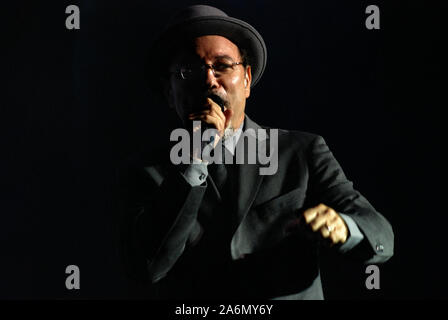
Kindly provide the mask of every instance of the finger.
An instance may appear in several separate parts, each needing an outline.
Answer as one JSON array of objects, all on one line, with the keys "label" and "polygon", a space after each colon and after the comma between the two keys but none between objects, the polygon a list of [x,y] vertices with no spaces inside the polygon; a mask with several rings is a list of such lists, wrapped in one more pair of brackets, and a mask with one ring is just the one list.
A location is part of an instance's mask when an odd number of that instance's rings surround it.
[{"label": "finger", "polygon": [[345,243],[348,237],[348,228],[344,225],[346,224],[342,224],[335,228],[335,235],[337,238],[335,239],[336,243],[341,242],[341,243]]},{"label": "finger", "polygon": [[336,229],[336,230],[330,233],[330,237],[332,245],[333,244],[344,243],[346,239],[346,238],[343,233],[340,229]]},{"label": "finger", "polygon": [[203,119],[203,116],[207,116],[208,115],[212,117],[218,118],[223,124],[224,125],[226,121],[226,119],[224,115],[220,110],[217,110],[215,108],[208,110],[204,110],[200,112],[192,113],[188,115],[189,120],[202,119]]},{"label": "finger", "polygon": [[310,226],[313,231],[317,231],[327,223],[327,219],[326,216],[319,212],[318,213],[314,220],[309,223]]},{"label": "finger", "polygon": [[223,130],[222,129],[222,121],[218,118],[215,116],[209,114],[206,114],[198,116],[198,120],[199,119],[205,123],[206,123],[213,126],[214,127],[219,131]]},{"label": "finger", "polygon": [[217,105],[217,104],[214,100],[209,97],[207,97],[206,100],[206,105],[210,106],[213,105]]},{"label": "finger", "polygon": [[309,224],[310,222],[316,218],[319,213],[324,211],[328,208],[327,206],[323,204],[320,204],[316,206],[308,209],[303,214],[307,223]]},{"label": "finger", "polygon": [[347,231],[348,231],[348,227],[344,219],[339,215],[337,215],[338,217],[337,221],[338,221],[337,223],[341,225],[342,229],[346,230]]},{"label": "finger", "polygon": [[348,228],[343,219],[339,214],[335,213],[334,214],[334,218],[330,220],[330,224],[328,225],[334,226],[334,231],[331,232],[331,239],[333,244],[341,243],[345,243],[348,237]]},{"label": "finger", "polygon": [[348,235],[348,231],[346,228],[345,231],[341,231],[341,235],[340,233],[339,238],[340,239],[339,242],[344,243],[347,241]]},{"label": "finger", "polygon": [[213,122],[212,123],[219,132],[220,134],[224,129],[224,125],[225,121],[224,121],[219,117],[215,114],[211,114],[205,119],[211,119],[209,120]]},{"label": "finger", "polygon": [[222,124],[222,125],[225,129],[225,125],[226,119],[224,115],[220,110],[215,112],[215,110],[213,110],[210,114],[210,115],[219,119]]},{"label": "finger", "polygon": [[312,222],[317,216],[318,215],[318,211],[316,207],[312,207],[314,208],[310,208],[306,210],[305,210],[302,216],[304,217],[306,224],[308,224]]},{"label": "finger", "polygon": [[310,223],[310,225],[313,231],[315,231],[319,230],[322,226],[329,226],[331,223],[333,217],[331,214],[331,210],[328,208],[326,208],[322,211],[318,211],[318,213],[314,220]]},{"label": "finger", "polygon": [[209,116],[216,117],[220,119],[217,115],[210,110],[203,110],[203,111],[195,113],[190,114],[187,116],[191,119],[189,120],[198,119],[205,116]]},{"label": "finger", "polygon": [[221,119],[213,115],[209,114],[201,114],[203,115],[199,115],[194,119],[199,119],[204,122],[208,124],[213,125],[218,131],[222,131],[224,125]]},{"label": "finger", "polygon": [[191,113],[187,116],[189,116],[191,118],[206,114],[210,114],[211,112],[211,110],[209,109],[205,109],[197,112]]},{"label": "finger", "polygon": [[328,229],[326,225],[325,225],[321,227],[320,228],[319,230],[323,238],[329,238],[332,234]]},{"label": "finger", "polygon": [[221,124],[224,126],[226,119],[224,115],[221,111],[218,105],[214,106],[213,106],[209,109],[202,110],[202,111],[189,114],[189,120],[201,119],[202,120],[206,119],[207,118],[203,116],[210,116],[219,119],[219,121],[223,123]]},{"label": "finger", "polygon": [[329,213],[325,213],[320,216],[322,218],[319,222],[321,223],[317,226],[320,228],[318,229],[323,228],[329,232],[329,233],[333,233],[339,225],[335,219],[330,218],[329,219],[330,215]]},{"label": "finger", "polygon": [[208,102],[205,104],[203,109],[199,111],[195,112],[197,114],[205,112],[210,113],[215,113],[224,119],[225,119],[225,117],[223,113],[222,108],[212,100],[209,98],[208,97]]},{"label": "finger", "polygon": [[195,115],[200,114],[206,112],[210,112],[213,110],[219,111],[222,113],[221,107],[212,100],[213,99],[207,98],[206,102],[205,102],[200,110],[195,112],[191,113],[191,115]]},{"label": "finger", "polygon": [[193,121],[195,120],[199,120],[207,124],[212,124],[214,128],[218,129],[220,132],[224,126],[224,121],[216,115],[211,113],[206,112],[198,114],[189,116],[189,120]]},{"label": "finger", "polygon": [[334,226],[335,232],[336,233],[340,236],[340,239],[342,239],[345,241],[348,236],[348,228],[345,222],[341,216],[340,215],[336,213],[334,218],[330,220],[330,224]]},{"label": "finger", "polygon": [[321,235],[327,242],[330,246],[336,245],[336,244],[345,242],[347,238],[347,235],[344,231],[340,226],[336,227],[337,226],[330,225],[330,227],[331,231],[328,230],[327,226],[324,226],[319,230]]},{"label": "finger", "polygon": [[220,106],[215,103],[211,105],[211,109],[212,113],[216,113],[223,121],[224,123],[226,118]]},{"label": "finger", "polygon": [[224,108],[222,107],[213,100],[211,98],[207,98],[207,100],[205,104],[206,108],[211,109],[209,110],[214,110],[218,113],[223,115]]}]

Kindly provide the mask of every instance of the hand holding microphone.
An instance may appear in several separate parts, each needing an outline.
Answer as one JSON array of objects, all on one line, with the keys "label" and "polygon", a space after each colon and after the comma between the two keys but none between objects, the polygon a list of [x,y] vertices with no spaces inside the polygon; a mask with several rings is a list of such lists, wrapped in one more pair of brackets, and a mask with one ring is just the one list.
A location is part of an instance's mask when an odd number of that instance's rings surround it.
[{"label": "hand holding microphone", "polygon": [[193,150],[192,155],[194,159],[200,159],[202,152],[206,145],[213,143],[212,148],[215,148],[221,138],[224,134],[226,128],[230,125],[230,121],[233,114],[233,111],[224,107],[225,103],[219,96],[213,95],[214,99],[206,96],[206,101],[201,111],[195,112],[188,115],[188,119],[192,121],[201,121],[201,125],[193,128],[193,132],[196,132],[197,130],[212,129],[216,129],[217,132],[213,138],[209,141],[205,141],[202,143],[201,150]]},{"label": "hand holding microphone", "polygon": [[204,106],[204,109],[198,112],[193,113],[189,114],[189,120],[200,120],[208,125],[208,127],[214,128],[218,130],[221,136],[229,124],[233,111],[229,109],[224,110],[224,106],[223,108],[210,98],[208,97]]},{"label": "hand holding microphone", "polygon": [[189,114],[188,119],[192,121],[196,120],[200,120],[208,128],[213,128],[218,130],[218,135],[217,139],[215,143],[223,136],[225,130],[229,125],[233,112],[230,108],[225,110],[224,106],[221,106],[209,97],[207,97],[204,109],[198,112],[193,113]]}]

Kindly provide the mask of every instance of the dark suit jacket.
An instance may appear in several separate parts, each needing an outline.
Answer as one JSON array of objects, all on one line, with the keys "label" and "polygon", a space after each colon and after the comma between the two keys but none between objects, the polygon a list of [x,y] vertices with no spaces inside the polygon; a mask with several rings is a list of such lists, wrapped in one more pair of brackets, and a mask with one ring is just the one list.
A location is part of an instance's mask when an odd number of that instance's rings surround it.
[{"label": "dark suit jacket", "polygon": [[[349,216],[355,221],[364,236],[363,241],[346,254],[370,264],[385,263],[393,254],[393,232],[389,223],[351,184],[321,136],[297,131],[278,130],[278,171],[273,175],[259,175],[260,163],[236,165],[235,191],[233,199],[233,211],[234,227],[229,245],[230,253],[212,263],[214,251],[213,247],[207,246],[207,238],[198,236],[198,217],[204,197],[211,189],[210,181],[199,186],[191,187],[180,173],[179,167],[170,163],[169,152],[152,152],[135,157],[126,170],[126,231],[124,237],[127,249],[126,256],[130,273],[154,289],[155,298],[238,298],[323,299],[318,260],[320,248],[318,243],[305,236],[304,228],[297,227],[298,218],[304,210],[321,203]],[[246,116],[244,129],[262,129]]]}]

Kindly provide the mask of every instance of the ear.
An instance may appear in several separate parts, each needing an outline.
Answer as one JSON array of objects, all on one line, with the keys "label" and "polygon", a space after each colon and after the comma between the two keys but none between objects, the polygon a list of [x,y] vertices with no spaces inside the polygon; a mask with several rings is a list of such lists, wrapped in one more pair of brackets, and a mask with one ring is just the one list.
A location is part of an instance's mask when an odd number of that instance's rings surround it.
[{"label": "ear", "polygon": [[250,95],[250,90],[252,78],[251,71],[251,67],[252,66],[248,65],[245,70],[245,77],[244,81],[245,87],[245,96],[247,99]]}]

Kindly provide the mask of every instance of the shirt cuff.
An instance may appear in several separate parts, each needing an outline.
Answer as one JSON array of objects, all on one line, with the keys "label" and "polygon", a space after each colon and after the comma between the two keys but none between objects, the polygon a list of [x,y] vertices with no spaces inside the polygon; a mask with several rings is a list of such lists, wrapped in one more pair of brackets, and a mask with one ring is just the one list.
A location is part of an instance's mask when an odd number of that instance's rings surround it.
[{"label": "shirt cuff", "polygon": [[342,218],[346,224],[348,228],[349,235],[345,243],[340,246],[339,249],[340,252],[345,253],[352,249],[364,239],[364,236],[353,219],[347,215],[339,213],[339,214]]},{"label": "shirt cuff", "polygon": [[192,187],[201,185],[205,182],[208,175],[207,165],[206,163],[199,160],[197,160],[193,159],[193,162],[189,165],[186,168],[182,174],[185,179]]}]

